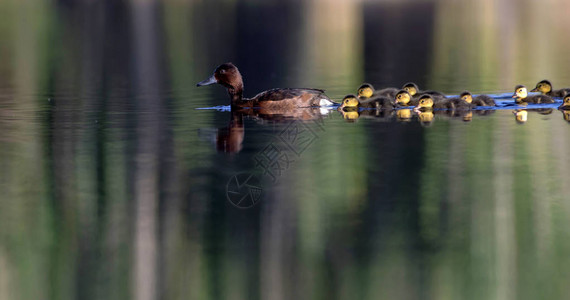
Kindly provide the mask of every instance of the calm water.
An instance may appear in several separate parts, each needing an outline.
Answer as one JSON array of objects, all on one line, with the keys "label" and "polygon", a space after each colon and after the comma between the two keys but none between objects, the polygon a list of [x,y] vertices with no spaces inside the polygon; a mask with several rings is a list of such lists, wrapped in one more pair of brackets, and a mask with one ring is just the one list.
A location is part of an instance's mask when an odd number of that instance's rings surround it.
[{"label": "calm water", "polygon": [[[429,116],[363,113],[358,117],[312,109],[300,110],[288,117],[205,109],[229,104],[225,90],[219,86],[195,87],[195,83],[209,76],[217,64],[234,61],[244,76],[246,97],[273,87],[313,87],[326,89],[329,96],[337,101],[365,81],[380,86],[400,86],[408,81],[453,95],[465,90],[509,96],[517,83],[531,87],[546,77],[558,88],[570,86],[569,3],[562,1],[403,1],[289,1],[274,3],[255,1],[169,1],[159,4],[71,0],[59,1],[0,2],[0,278],[0,299],[568,299],[570,271],[570,124],[555,104],[529,111],[526,123],[517,122],[512,108],[454,116],[436,114],[432,122]],[[239,200],[244,195],[254,196],[256,204]]]}]

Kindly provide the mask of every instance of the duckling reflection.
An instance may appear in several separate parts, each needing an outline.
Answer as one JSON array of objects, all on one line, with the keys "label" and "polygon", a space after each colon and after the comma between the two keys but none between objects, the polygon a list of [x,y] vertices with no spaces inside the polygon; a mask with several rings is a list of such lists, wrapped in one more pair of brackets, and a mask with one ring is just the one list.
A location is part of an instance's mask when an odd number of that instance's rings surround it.
[{"label": "duckling reflection", "polygon": [[564,96],[563,103],[557,108],[560,110],[566,110],[564,111],[570,110],[570,94]]},{"label": "duckling reflection", "polygon": [[363,83],[358,89],[357,91],[358,97],[360,100],[364,100],[375,97],[382,96],[390,98],[393,98],[398,91],[398,89],[394,88],[386,88],[379,90],[375,90],[373,86],[372,85],[367,83]]},{"label": "duckling reflection", "polygon": [[570,110],[562,110],[561,113],[562,111],[563,118],[565,121],[570,122]]},{"label": "duckling reflection", "polygon": [[398,121],[403,122],[410,122],[412,118],[412,109],[410,108],[405,108],[401,109],[398,109],[396,112],[396,116]]},{"label": "duckling reflection", "polygon": [[526,123],[528,119],[528,113],[526,109],[518,109],[513,111],[514,116],[517,123],[522,124]]},{"label": "duckling reflection", "polygon": [[554,99],[547,95],[533,95],[529,96],[528,93],[527,88],[523,85],[518,85],[515,87],[515,91],[512,97],[513,98],[515,98],[515,102],[519,105],[526,105],[529,103],[555,103]]},{"label": "duckling reflection", "polygon": [[570,88],[566,88],[555,90],[553,90],[552,83],[548,80],[543,80],[539,82],[538,82],[535,88],[530,91],[533,92],[539,92],[544,95],[546,95],[552,97],[563,97],[565,94],[570,93]]},{"label": "duckling reflection", "polygon": [[434,115],[433,111],[429,110],[427,111],[418,111],[418,119],[421,125],[425,127],[428,127],[432,125],[434,120]]},{"label": "duckling reflection", "polygon": [[360,116],[358,109],[340,109],[339,112],[340,112],[342,116],[347,122],[352,123],[356,122],[357,120]]},{"label": "duckling reflection", "polygon": [[470,112],[466,112],[462,117],[462,120],[465,122],[471,122],[473,118],[473,112],[469,111]]}]

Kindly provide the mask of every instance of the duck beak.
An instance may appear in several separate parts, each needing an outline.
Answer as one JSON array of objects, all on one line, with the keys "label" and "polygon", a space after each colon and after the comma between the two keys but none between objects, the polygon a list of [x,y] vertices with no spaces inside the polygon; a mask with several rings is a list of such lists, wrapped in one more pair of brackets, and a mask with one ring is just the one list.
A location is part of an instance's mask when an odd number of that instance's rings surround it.
[{"label": "duck beak", "polygon": [[517,98],[517,95],[515,94],[511,97],[513,98]]},{"label": "duck beak", "polygon": [[536,87],[529,92],[538,92],[538,89]]},{"label": "duck beak", "polygon": [[217,78],[216,80],[215,75],[213,75],[207,79],[202,81],[196,84],[198,85],[195,86],[201,87],[199,86],[204,86],[213,84],[217,83]]}]

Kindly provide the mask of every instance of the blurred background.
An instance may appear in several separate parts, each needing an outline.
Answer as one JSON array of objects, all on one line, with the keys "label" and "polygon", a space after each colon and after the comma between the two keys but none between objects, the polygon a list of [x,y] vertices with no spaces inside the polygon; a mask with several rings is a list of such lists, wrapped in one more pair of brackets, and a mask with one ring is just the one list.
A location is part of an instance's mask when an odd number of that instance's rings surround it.
[{"label": "blurred background", "polygon": [[[214,110],[195,109],[229,104],[225,90],[218,86],[195,88],[195,83],[210,76],[216,65],[232,60],[244,76],[246,97],[273,87],[322,87],[336,102],[365,81],[378,86],[401,86],[408,81],[453,95],[467,89],[475,93],[508,93],[519,83],[532,87],[541,79],[551,79],[555,88],[570,87],[569,2],[561,0],[405,1],[360,1],[338,0],[288,1],[237,0],[217,1],[5,0],[0,2],[0,285],[0,299],[328,299],[336,298],[395,299],[566,299],[570,291],[570,185],[570,127],[559,112],[530,113],[526,124],[517,124],[511,111],[500,111],[488,116],[474,116],[471,122],[438,117],[428,128],[418,124],[363,119],[349,124],[335,111],[321,118],[323,126],[310,124],[317,138],[275,181],[264,183],[262,200],[250,209],[235,208],[226,198],[228,180],[235,174],[255,170],[254,158],[290,124],[262,118],[245,118]],[[237,117],[245,133],[229,154],[215,141]]]}]

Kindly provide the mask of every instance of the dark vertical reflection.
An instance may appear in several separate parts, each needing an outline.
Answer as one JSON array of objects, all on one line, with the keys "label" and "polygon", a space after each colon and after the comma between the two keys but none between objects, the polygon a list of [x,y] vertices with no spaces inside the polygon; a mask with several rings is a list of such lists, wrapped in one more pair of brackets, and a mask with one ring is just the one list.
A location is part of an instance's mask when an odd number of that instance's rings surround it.
[{"label": "dark vertical reflection", "polygon": [[433,36],[434,8],[436,4],[430,1],[421,3],[404,1],[405,2],[369,2],[362,5],[364,12],[364,32],[365,78],[372,83],[382,83],[383,85],[401,87],[405,82],[412,81],[416,82],[421,88],[425,88],[430,61]]},{"label": "dark vertical reflection", "polygon": [[135,1],[132,6],[133,64],[133,85],[136,92],[136,146],[134,156],[134,242],[132,288],[134,299],[154,299],[157,295],[158,281],[158,233],[159,217],[158,212],[160,192],[160,166],[161,136],[165,129],[164,111],[165,107],[165,99],[160,98],[164,72],[161,58],[162,52],[160,9],[157,1]]}]

